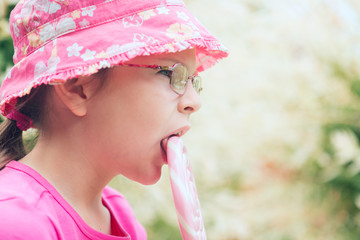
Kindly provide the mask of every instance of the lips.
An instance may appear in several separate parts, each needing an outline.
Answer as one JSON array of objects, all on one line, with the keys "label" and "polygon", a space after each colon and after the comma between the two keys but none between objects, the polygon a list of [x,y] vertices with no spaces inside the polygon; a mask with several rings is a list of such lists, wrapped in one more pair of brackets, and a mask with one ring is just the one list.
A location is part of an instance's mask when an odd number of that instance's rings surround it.
[{"label": "lips", "polygon": [[190,126],[186,126],[174,131],[161,140],[160,145],[163,151],[164,155],[165,162],[167,163],[166,151],[167,147],[167,143],[169,139],[170,138],[176,136],[176,137],[180,137],[184,135],[190,128]]}]

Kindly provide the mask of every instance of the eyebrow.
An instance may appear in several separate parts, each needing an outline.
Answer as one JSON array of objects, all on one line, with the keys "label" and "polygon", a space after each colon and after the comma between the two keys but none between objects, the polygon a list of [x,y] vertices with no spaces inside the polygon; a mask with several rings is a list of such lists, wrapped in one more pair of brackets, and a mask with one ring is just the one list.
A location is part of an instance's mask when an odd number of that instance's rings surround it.
[{"label": "eyebrow", "polygon": [[170,58],[161,57],[157,59],[167,61],[173,62],[173,64],[178,63],[180,63],[184,65],[185,66],[187,65],[182,61],[178,60],[180,59]]},{"label": "eyebrow", "polygon": [[[172,65],[178,63],[182,63],[180,64],[184,65],[188,70],[190,74],[189,67],[184,62],[179,60],[180,59],[172,58],[160,57],[157,59],[161,60],[174,62],[173,63]],[[191,75],[198,75],[199,72],[196,70],[196,66],[195,69],[195,70],[193,74]]]}]

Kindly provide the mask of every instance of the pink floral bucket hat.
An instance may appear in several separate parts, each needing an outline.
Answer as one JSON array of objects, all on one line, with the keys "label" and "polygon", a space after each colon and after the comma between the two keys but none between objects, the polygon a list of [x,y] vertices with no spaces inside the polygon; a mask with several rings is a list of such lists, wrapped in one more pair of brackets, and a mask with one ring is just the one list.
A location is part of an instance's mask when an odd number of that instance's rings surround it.
[{"label": "pink floral bucket hat", "polygon": [[103,68],[107,68],[123,63],[136,57],[154,54],[176,52],[191,48],[197,48],[197,71],[202,71],[216,63],[220,59],[228,55],[224,46],[187,10],[182,1],[178,0],[154,0],[150,1],[142,0],[21,0],[11,13],[10,22],[11,33],[14,43],[14,66],[5,77],[0,90],[0,103],[1,113],[9,118],[14,114],[17,99],[26,95],[34,88],[42,84],[49,84],[62,83],[69,79],[92,74]]}]

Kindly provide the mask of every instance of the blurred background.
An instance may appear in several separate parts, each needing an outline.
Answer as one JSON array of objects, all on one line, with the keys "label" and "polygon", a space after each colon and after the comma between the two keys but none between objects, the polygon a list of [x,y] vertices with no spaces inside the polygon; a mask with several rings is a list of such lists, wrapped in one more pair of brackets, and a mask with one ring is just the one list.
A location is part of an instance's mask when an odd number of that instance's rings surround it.
[{"label": "blurred background", "polygon": [[[203,107],[192,119],[192,129],[184,138],[195,175],[207,233],[209,240],[305,240],[360,240],[360,14],[360,0],[222,0],[186,0],[187,7],[230,49],[230,57],[202,74],[204,80]],[[143,186],[129,181],[120,176],[110,183],[127,197],[140,221],[146,226],[150,239],[181,239],[177,224],[167,170],[164,166],[162,179],[155,186]],[[12,65],[12,43],[9,34],[8,15],[16,0],[0,0],[0,71],[3,79],[6,70]],[[30,134],[26,132],[25,137],[29,138]]]}]

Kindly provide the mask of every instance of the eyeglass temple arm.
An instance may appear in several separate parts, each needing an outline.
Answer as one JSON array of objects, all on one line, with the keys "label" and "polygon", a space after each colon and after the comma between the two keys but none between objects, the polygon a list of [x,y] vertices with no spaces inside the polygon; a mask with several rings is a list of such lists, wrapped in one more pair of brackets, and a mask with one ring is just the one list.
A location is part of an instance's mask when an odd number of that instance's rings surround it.
[{"label": "eyeglass temple arm", "polygon": [[165,66],[153,65],[149,65],[133,64],[120,64],[122,65],[132,67],[150,68],[156,70],[173,70],[173,67]]}]

